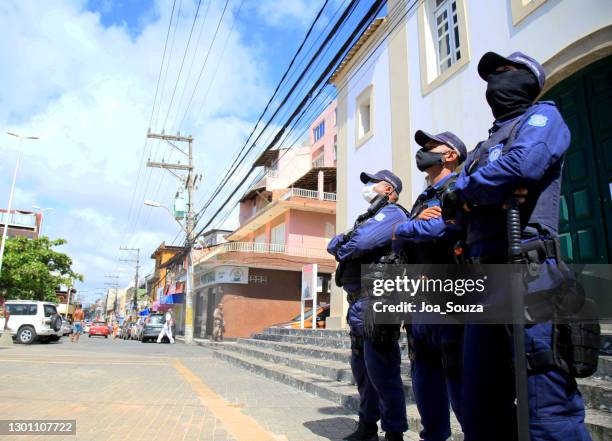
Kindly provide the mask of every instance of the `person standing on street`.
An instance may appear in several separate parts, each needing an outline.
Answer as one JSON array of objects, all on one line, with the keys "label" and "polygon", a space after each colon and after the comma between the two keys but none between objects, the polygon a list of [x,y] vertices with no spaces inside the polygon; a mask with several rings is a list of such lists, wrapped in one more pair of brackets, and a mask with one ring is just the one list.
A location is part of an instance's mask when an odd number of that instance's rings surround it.
[{"label": "person standing on street", "polygon": [[381,262],[391,253],[393,230],[396,225],[406,222],[407,217],[403,209],[396,204],[403,185],[400,178],[388,170],[382,170],[374,174],[361,172],[360,179],[364,185],[362,195],[370,205],[366,213],[359,216],[352,230],[346,234],[339,234],[330,241],[327,250],[339,263],[335,276],[336,284],[346,291],[349,304],[347,319],[350,328],[351,346],[351,367],[360,397],[358,426],[354,432],[343,439],[350,441],[378,441],[378,419],[385,433],[385,441],[402,441],[404,433],[408,428],[404,390],[401,374],[401,357],[399,343],[400,325],[386,325],[376,328],[374,335],[367,335],[364,324],[369,302],[367,292],[363,293],[361,283],[361,265]]},{"label": "person standing on street", "polygon": [[163,339],[164,335],[167,336],[171,344],[175,343],[172,333],[173,319],[171,314],[168,310],[165,315],[165,321],[161,331],[157,339],[157,343],[161,343],[162,339]]},{"label": "person standing on street", "polygon": [[219,303],[218,307],[214,310],[213,317],[213,341],[223,341],[223,336],[225,329],[224,317],[223,308],[223,304]]},{"label": "person standing on street", "polygon": [[[476,264],[504,264],[508,258],[507,212],[503,206],[513,197],[520,204],[521,250],[526,261],[562,279],[558,228],[563,157],[570,145],[570,132],[554,102],[535,102],[544,87],[545,75],[543,67],[534,59],[520,52],[505,57],[489,51],[480,59],[477,72],[487,84],[486,98],[495,119],[487,140],[478,144],[468,157],[455,185],[457,199],[466,219],[469,261]],[[505,325],[465,324],[462,408],[463,427],[466,441],[516,440],[516,399],[512,366],[513,346]],[[528,359],[528,399],[531,441],[591,441],[585,425],[585,405],[569,366],[573,360],[559,360],[555,343],[571,344],[553,337],[556,331],[554,323],[543,321],[525,327],[525,349]],[[525,302],[529,301],[532,287],[539,289],[556,289],[550,278],[539,273],[527,284]],[[489,303],[508,298],[509,291],[503,286],[492,291]],[[555,354],[550,363],[549,354]]]},{"label": "person standing on street", "polygon": [[[454,184],[457,178],[456,170],[467,156],[466,146],[456,135],[447,131],[434,136],[420,130],[415,133],[415,140],[422,148],[416,152],[416,166],[421,171],[427,173],[429,186],[417,199],[410,213],[410,219],[396,228],[395,233],[398,238],[405,240],[403,252],[404,264],[428,265],[435,275],[455,263],[454,246],[463,234],[459,226],[444,223],[440,206],[443,193]],[[419,434],[423,441],[444,441],[451,436],[449,404],[461,424],[461,372],[463,344],[463,326],[458,324],[438,323],[434,317],[426,313],[414,313],[407,328],[411,363],[411,377],[415,399],[421,417],[423,429]]]},{"label": "person standing on street", "polygon": [[78,342],[80,336],[83,332],[83,326],[82,322],[84,319],[84,312],[82,309],[82,305],[78,304],[73,314],[73,332],[70,339],[71,342]]}]

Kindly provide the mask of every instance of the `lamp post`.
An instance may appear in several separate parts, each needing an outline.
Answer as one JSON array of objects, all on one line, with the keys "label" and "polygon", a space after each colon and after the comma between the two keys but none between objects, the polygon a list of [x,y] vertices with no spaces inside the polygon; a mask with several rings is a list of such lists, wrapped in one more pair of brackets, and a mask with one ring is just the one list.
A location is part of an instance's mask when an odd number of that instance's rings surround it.
[{"label": "lamp post", "polygon": [[44,212],[47,211],[51,211],[55,209],[51,207],[43,208],[39,206],[35,205],[34,204],[33,208],[40,213],[41,217],[40,221],[40,225],[38,234],[38,238],[42,236],[42,230],[43,226]]},{"label": "lamp post", "polygon": [[23,140],[36,140],[40,138],[33,136],[22,136],[18,134],[11,132],[5,132],[9,135],[18,138],[19,140],[18,156],[14,171],[12,182],[7,209],[2,237],[0,245],[0,271],[1,273],[4,252],[7,234],[8,230],[9,220],[11,216],[12,204],[16,179],[22,155],[22,146]]},{"label": "lamp post", "polygon": [[194,284],[193,277],[193,262],[192,257],[193,243],[194,217],[191,208],[188,211],[186,219],[186,227],[177,220],[171,210],[158,202],[145,199],[144,204],[156,208],[163,208],[174,218],[181,228],[186,234],[186,238],[188,250],[187,276],[186,280],[185,299],[185,330],[184,332],[185,344],[192,344],[194,335],[193,304],[193,288]]}]

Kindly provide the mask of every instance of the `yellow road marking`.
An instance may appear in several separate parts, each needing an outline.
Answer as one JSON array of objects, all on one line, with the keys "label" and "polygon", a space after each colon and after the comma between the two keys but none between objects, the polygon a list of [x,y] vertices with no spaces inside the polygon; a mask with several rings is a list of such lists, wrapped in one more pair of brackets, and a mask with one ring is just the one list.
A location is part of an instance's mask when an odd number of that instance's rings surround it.
[{"label": "yellow road marking", "polygon": [[220,420],[228,432],[238,441],[279,441],[278,437],[267,431],[253,418],[244,414],[236,406],[217,394],[196,375],[179,361],[175,359],[172,363],[174,367],[183,378],[189,383],[203,405],[212,412],[215,417]]}]

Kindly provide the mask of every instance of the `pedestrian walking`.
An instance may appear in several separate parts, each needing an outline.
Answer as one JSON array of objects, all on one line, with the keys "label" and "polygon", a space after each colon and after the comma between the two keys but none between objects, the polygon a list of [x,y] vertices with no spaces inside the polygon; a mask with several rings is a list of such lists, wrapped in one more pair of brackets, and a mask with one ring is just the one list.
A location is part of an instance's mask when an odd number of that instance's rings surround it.
[{"label": "pedestrian walking", "polygon": [[113,339],[116,339],[118,334],[119,326],[117,321],[116,320],[113,324]]},{"label": "pedestrian walking", "polygon": [[160,332],[157,339],[157,343],[161,343],[164,336],[167,336],[171,344],[175,343],[172,333],[172,329],[174,322],[171,314],[168,310],[165,315],[165,321],[161,331]]},{"label": "pedestrian walking", "polygon": [[71,336],[70,341],[75,343],[79,341],[80,336],[83,332],[83,326],[82,322],[84,319],[84,312],[82,309],[82,305],[78,304],[73,314],[73,332]]},{"label": "pedestrian walking", "polygon": [[218,307],[214,310],[213,315],[213,341],[223,341],[223,335],[225,331],[225,326],[223,308],[223,304],[219,303]]}]

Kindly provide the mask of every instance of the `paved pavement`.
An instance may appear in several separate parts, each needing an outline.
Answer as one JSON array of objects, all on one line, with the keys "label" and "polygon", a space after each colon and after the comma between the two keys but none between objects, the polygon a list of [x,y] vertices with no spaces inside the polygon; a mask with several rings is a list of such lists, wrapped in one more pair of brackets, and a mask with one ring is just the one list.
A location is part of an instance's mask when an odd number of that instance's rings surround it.
[{"label": "paved pavement", "polygon": [[[248,441],[305,441],[338,440],[353,430],[355,417],[351,412],[330,402],[256,375],[212,357],[209,349],[198,346],[159,344],[95,338],[84,338],[74,345],[65,338],[56,344],[19,346],[0,350],[0,419],[77,419],[77,436],[0,436],[1,440],[23,441],[27,439],[105,441],[123,440]],[[407,434],[406,439],[416,439],[413,434]]]}]

